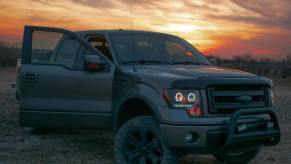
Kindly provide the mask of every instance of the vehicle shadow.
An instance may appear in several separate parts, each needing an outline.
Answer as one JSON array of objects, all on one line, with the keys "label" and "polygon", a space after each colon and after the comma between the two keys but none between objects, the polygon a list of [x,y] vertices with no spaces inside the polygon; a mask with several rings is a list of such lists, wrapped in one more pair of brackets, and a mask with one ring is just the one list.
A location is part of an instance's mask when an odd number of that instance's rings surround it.
[{"label": "vehicle shadow", "polygon": [[[86,163],[94,159],[97,161],[104,161],[114,163],[113,145],[114,143],[114,133],[109,131],[96,130],[92,129],[88,130],[70,129],[47,129],[37,134],[31,134],[28,128],[25,132],[27,135],[27,137],[38,136],[43,142],[47,142],[57,140],[61,141],[60,146],[65,148],[59,153],[63,153],[64,155],[73,154],[79,152],[79,157],[83,156],[82,161],[88,161],[84,163]],[[222,163],[210,155],[188,155],[180,158],[180,163],[183,164],[211,164],[215,163],[219,164]],[[71,149],[66,151],[64,149]]]}]

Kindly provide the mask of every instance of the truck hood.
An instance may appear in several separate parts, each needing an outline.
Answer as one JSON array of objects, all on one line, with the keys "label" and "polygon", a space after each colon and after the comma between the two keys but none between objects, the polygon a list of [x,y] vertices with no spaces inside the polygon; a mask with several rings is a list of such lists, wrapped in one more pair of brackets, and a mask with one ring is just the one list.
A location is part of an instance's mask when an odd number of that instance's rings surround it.
[{"label": "truck hood", "polygon": [[249,73],[232,69],[220,67],[213,66],[195,65],[136,65],[133,70],[133,66],[128,67],[124,67],[124,71],[133,73],[137,76],[147,77],[148,76],[171,79],[190,79],[202,77],[213,77],[217,78],[228,77],[257,77],[256,75]]},{"label": "truck hood", "polygon": [[[195,65],[134,65],[136,66],[130,65],[132,66],[120,66],[117,74],[116,79],[124,81],[125,80],[131,83],[142,83],[150,86],[158,90],[169,87],[170,88],[177,84],[177,87],[186,87],[190,85],[192,87],[197,87],[199,81],[203,79],[207,82],[214,82],[218,79],[222,80],[223,82],[227,82],[231,83],[234,79],[238,80],[236,81],[247,80],[251,82],[256,79],[260,79],[262,78],[253,74],[241,71],[225,68],[213,66]],[[183,83],[188,80],[188,83]],[[199,84],[204,83],[203,81]]]}]

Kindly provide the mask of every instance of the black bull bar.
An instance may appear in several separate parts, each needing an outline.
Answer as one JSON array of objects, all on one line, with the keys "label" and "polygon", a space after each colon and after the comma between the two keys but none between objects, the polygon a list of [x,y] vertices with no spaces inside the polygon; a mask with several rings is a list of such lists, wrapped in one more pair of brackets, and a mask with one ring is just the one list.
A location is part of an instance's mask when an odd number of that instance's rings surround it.
[{"label": "black bull bar", "polygon": [[[230,119],[229,126],[228,128],[226,141],[225,144],[219,149],[222,151],[228,150],[229,148],[233,148],[236,144],[237,143],[243,143],[247,141],[257,140],[264,140],[268,142],[264,142],[263,146],[272,146],[277,144],[280,140],[280,130],[278,121],[275,113],[273,109],[269,108],[259,108],[257,109],[242,109],[235,111],[232,115]],[[273,122],[273,127],[270,129],[265,130],[261,131],[255,131],[249,132],[237,133],[237,120],[238,120],[240,116],[251,115],[257,115],[259,114],[267,114],[270,116],[271,120],[269,120]]]}]

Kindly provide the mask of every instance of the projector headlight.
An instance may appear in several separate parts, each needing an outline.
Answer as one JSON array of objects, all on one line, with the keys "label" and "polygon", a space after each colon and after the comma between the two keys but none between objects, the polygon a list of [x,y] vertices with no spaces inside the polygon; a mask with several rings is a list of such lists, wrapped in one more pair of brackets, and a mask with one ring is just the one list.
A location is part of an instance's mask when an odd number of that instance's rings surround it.
[{"label": "projector headlight", "polygon": [[184,110],[187,112],[189,116],[194,117],[200,116],[202,115],[201,102],[200,94],[199,90],[195,90],[175,89],[165,89],[163,93],[163,96],[166,102],[170,108],[175,109],[179,109]]}]

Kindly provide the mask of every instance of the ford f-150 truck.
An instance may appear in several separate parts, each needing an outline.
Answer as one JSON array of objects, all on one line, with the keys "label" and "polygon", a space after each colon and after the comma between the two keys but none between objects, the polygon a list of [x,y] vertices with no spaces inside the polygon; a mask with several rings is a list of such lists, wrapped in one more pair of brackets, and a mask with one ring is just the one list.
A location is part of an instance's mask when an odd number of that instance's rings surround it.
[{"label": "ford f-150 truck", "polygon": [[44,128],[95,128],[112,130],[116,132],[114,147],[115,162],[120,163],[176,163],[178,158],[183,155],[192,153],[207,154],[213,154],[217,159],[231,163],[244,163],[254,158],[263,146],[269,146],[277,144],[280,139],[280,131],[274,107],[272,89],[273,85],[271,80],[245,72],[215,66],[196,49],[184,40],[172,35],[154,32],[127,30],[99,30],[72,32],[68,30],[55,28],[31,26],[26,26],[24,32],[21,62],[17,83],[16,94],[20,101],[20,125],[25,127]]}]

